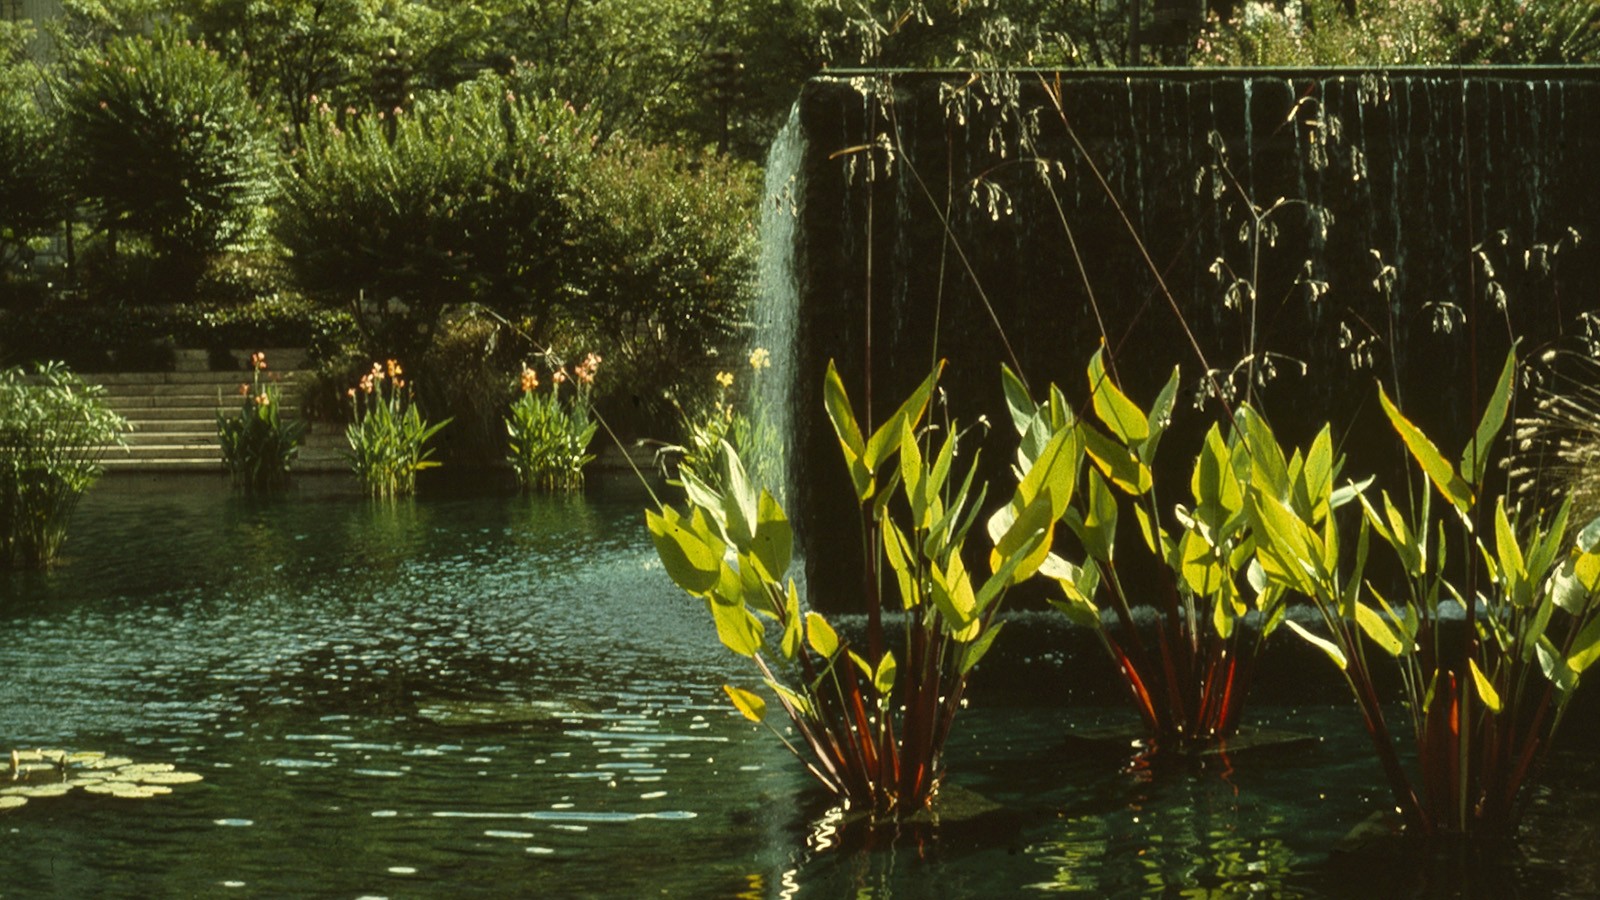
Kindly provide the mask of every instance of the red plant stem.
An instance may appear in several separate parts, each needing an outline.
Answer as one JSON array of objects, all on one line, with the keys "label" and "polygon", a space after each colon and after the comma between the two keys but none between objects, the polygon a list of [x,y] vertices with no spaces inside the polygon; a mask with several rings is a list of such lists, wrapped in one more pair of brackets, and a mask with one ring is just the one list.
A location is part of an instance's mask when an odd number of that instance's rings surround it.
[{"label": "red plant stem", "polygon": [[[1356,694],[1366,727],[1406,826],[1428,833],[1432,831],[1431,823],[1401,765],[1392,737],[1382,714],[1381,704],[1363,658],[1353,653],[1347,677]],[[1338,622],[1338,642],[1345,647],[1355,647],[1357,636],[1350,633],[1348,623]]]}]

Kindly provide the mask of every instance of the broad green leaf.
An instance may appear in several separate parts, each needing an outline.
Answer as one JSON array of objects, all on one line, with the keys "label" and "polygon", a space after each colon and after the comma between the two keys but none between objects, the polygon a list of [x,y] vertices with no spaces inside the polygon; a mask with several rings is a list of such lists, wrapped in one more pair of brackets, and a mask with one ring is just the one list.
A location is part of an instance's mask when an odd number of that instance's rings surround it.
[{"label": "broad green leaf", "polygon": [[1581,529],[1575,541],[1575,545],[1585,553],[1595,552],[1600,549],[1600,516],[1596,516]]},{"label": "broad green leaf", "polygon": [[1482,486],[1494,441],[1505,421],[1509,408],[1515,373],[1515,350],[1513,349],[1507,356],[1495,389],[1486,406],[1474,436],[1467,444],[1460,461],[1460,472],[1475,486]]},{"label": "broad green leaf", "polygon": [[781,643],[781,650],[785,658],[792,659],[797,657],[803,645],[804,619],[800,611],[798,590],[792,578],[788,584],[785,600],[785,628]]},{"label": "broad green leaf", "polygon": [[1341,671],[1347,669],[1347,660],[1344,654],[1337,645],[1330,641],[1313,634],[1291,619],[1285,619],[1284,623],[1293,631],[1301,637],[1327,654],[1335,663]]},{"label": "broad green leaf", "polygon": [[1590,621],[1573,640],[1573,650],[1565,663],[1575,675],[1580,675],[1600,657],[1600,617]]},{"label": "broad green leaf", "polygon": [[932,586],[932,597],[939,611],[950,624],[953,631],[962,632],[973,623],[977,602],[973,586],[959,554],[951,555],[946,567],[936,562],[929,564]]},{"label": "broad green leaf", "polygon": [[806,613],[805,619],[807,640],[814,651],[821,656],[830,659],[836,654],[839,648],[839,640],[835,631],[821,614],[812,611]]},{"label": "broad green leaf", "polygon": [[1013,565],[1018,581],[1031,576],[1043,561],[1049,550],[1053,524],[1051,496],[1047,493],[1038,497],[1017,515],[1010,506],[1003,507],[990,519],[989,528],[992,537],[998,525],[1000,533],[990,554],[990,571],[997,572],[1008,566],[1013,558],[1021,557],[1022,561]]},{"label": "broad green leaf", "polygon": [[1497,499],[1494,515],[1497,557],[1507,582],[1519,581],[1526,577],[1523,557],[1519,543],[1505,510],[1504,495]]},{"label": "broad green leaf", "polygon": [[766,712],[766,701],[758,695],[750,691],[725,684],[723,688],[737,710],[750,721],[759,723],[764,720]]},{"label": "broad green leaf", "polygon": [[771,581],[781,581],[792,560],[793,540],[792,528],[780,505],[770,493],[763,489],[758,502],[756,533],[749,549],[765,571],[765,576]]},{"label": "broad green leaf", "polygon": [[1310,513],[1310,521],[1319,521],[1328,515],[1331,506],[1332,478],[1334,464],[1330,429],[1325,425],[1319,432],[1305,457],[1300,480],[1296,487],[1303,495],[1297,498]]},{"label": "broad green leaf", "polygon": [[1439,491],[1455,508],[1466,522],[1468,511],[1475,501],[1473,488],[1460,477],[1431,440],[1396,408],[1380,383],[1379,388],[1379,400],[1391,423],[1423,470]]},{"label": "broad green leaf", "polygon": [[988,652],[1004,623],[997,622],[985,629],[975,640],[965,646],[962,653],[959,671],[962,675],[968,674]]},{"label": "broad green leaf", "polygon": [[915,530],[926,529],[930,523],[929,516],[929,506],[937,498],[929,490],[927,473],[921,451],[914,432],[908,423],[902,422],[899,440],[899,470],[904,488],[904,493],[911,507],[912,512],[911,527]]},{"label": "broad green leaf", "polygon": [[890,697],[895,681],[897,670],[897,665],[892,651],[885,651],[872,677],[874,687],[879,697],[887,701]]},{"label": "broad green leaf", "polygon": [[859,502],[864,502],[874,494],[874,472],[865,463],[866,446],[845,389],[831,359],[825,375],[824,400],[826,412],[840,442],[843,453]]},{"label": "broad green leaf", "polygon": [[1321,564],[1321,556],[1313,551],[1319,541],[1306,525],[1278,499],[1258,493],[1251,493],[1251,506],[1257,533],[1258,549],[1257,556],[1270,579],[1286,585],[1307,596],[1318,597],[1318,572],[1308,571],[1308,566]]},{"label": "broad green leaf", "polygon": [[1180,368],[1175,365],[1168,381],[1158,395],[1151,408],[1148,418],[1148,436],[1138,447],[1139,458],[1147,465],[1152,465],[1162,436],[1170,424],[1178,387],[1180,382]]},{"label": "broad green leaf", "polygon": [[1105,562],[1113,561],[1119,508],[1115,497],[1097,470],[1091,469],[1087,472],[1088,509],[1077,532],[1084,547],[1095,559]]},{"label": "broad green leaf", "polygon": [[763,645],[764,627],[759,619],[749,612],[743,603],[726,601],[714,596],[706,599],[713,618],[719,639],[730,650],[741,656],[752,657],[761,650]]},{"label": "broad green leaf", "polygon": [[1406,650],[1406,644],[1384,617],[1371,607],[1356,600],[1354,604],[1354,617],[1357,624],[1370,640],[1391,656],[1398,657]]},{"label": "broad green leaf", "polygon": [[668,574],[679,587],[692,595],[703,596],[715,586],[721,573],[724,548],[719,540],[711,536],[698,511],[687,522],[672,507],[664,507],[660,514],[647,510],[647,525],[658,554]]},{"label": "broad green leaf", "polygon": [[900,446],[902,428],[915,430],[925,411],[944,364],[942,359],[927,377],[868,440],[862,458],[869,472],[876,473],[877,468]]},{"label": "broad green leaf", "polygon": [[1103,363],[1104,346],[1092,356],[1088,366],[1089,389],[1092,395],[1092,404],[1097,417],[1127,448],[1135,447],[1147,439],[1150,433],[1148,416],[1111,381],[1106,372]]},{"label": "broad green leaf", "polygon": [[1142,537],[1150,552],[1160,554],[1156,541],[1150,518],[1142,505],[1134,504],[1135,517]]},{"label": "broad green leaf", "polygon": [[1536,651],[1542,672],[1557,690],[1563,694],[1569,694],[1577,685],[1578,675],[1547,636],[1538,639]]},{"label": "broad green leaf", "polygon": [[1151,470],[1129,448],[1108,437],[1084,422],[1081,428],[1082,439],[1087,452],[1108,479],[1120,489],[1133,496],[1141,496],[1149,491],[1153,485]]},{"label": "broad green leaf", "polygon": [[756,534],[758,513],[758,495],[749,482],[744,468],[734,448],[724,440],[722,444],[725,484],[725,492],[723,496],[724,519],[729,539],[740,552],[746,552],[750,547]]},{"label": "broad green leaf", "polygon": [[921,599],[912,562],[912,552],[904,535],[892,519],[886,518],[882,523],[882,540],[886,556],[890,566],[895,575],[902,602],[902,608],[911,609],[920,604]]},{"label": "broad green leaf", "polygon": [[1287,463],[1282,448],[1267,423],[1249,405],[1241,405],[1235,412],[1235,425],[1242,430],[1244,443],[1248,450],[1251,463],[1250,483],[1259,490],[1285,501],[1291,500],[1293,487],[1290,482]]},{"label": "broad green leaf", "polygon": [[1038,408],[1038,404],[1033,401],[1020,377],[1006,365],[1001,364],[1001,380],[1009,414],[1015,428],[1020,436],[1027,433]]},{"label": "broad green leaf", "polygon": [[1498,693],[1488,679],[1479,668],[1475,659],[1469,659],[1469,667],[1478,695],[1488,709],[1493,713],[1499,713],[1501,709],[1501,699]]},{"label": "broad green leaf", "polygon": [[1062,429],[1053,434],[1019,483],[1012,505],[1019,510],[1033,503],[1036,498],[1047,493],[1050,499],[1050,521],[1058,520],[1070,504],[1083,454],[1078,427]]}]

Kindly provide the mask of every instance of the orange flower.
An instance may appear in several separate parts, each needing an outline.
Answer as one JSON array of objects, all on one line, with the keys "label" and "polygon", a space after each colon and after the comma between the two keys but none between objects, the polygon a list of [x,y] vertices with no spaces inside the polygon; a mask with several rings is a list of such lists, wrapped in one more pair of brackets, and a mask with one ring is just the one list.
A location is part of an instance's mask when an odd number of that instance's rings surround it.
[{"label": "orange flower", "polygon": [[529,367],[524,366],[520,376],[520,388],[523,393],[530,393],[538,387],[539,383],[536,372]]},{"label": "orange flower", "polygon": [[387,374],[391,379],[403,374],[403,371],[397,360],[391,358],[386,361],[386,366]]},{"label": "orange flower", "polygon": [[556,384],[560,384],[565,382],[567,378],[567,375],[564,369],[557,369],[552,374],[552,381]]},{"label": "orange flower", "polygon": [[241,397],[249,394],[251,387],[249,383],[241,383],[238,389],[238,393]]},{"label": "orange flower", "polygon": [[574,374],[578,381],[586,385],[593,384],[595,374],[602,359],[599,355],[591,352],[587,354],[583,362],[574,368]]},{"label": "orange flower", "polygon": [[258,351],[252,354],[250,361],[252,368],[259,371],[267,368],[267,365],[264,352]]},{"label": "orange flower", "polygon": [[255,396],[255,403],[259,406],[265,406],[271,404],[271,395],[265,392],[263,392]]}]

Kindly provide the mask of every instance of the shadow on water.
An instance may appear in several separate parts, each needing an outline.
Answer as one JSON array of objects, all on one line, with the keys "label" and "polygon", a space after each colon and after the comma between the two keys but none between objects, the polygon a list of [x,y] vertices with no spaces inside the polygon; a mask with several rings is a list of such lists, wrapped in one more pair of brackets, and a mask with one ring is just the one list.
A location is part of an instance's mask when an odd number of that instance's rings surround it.
[{"label": "shadow on water", "polygon": [[582,498],[529,498],[442,491],[397,504],[375,504],[338,482],[306,479],[291,497],[264,504],[233,496],[221,481],[110,479],[84,501],[62,566],[48,573],[0,575],[0,745],[107,750],[203,773],[205,781],[149,802],[70,796],[0,814],[0,884],[18,896],[355,896],[992,897],[1054,892],[1084,896],[1585,896],[1597,882],[1591,857],[1600,772],[1577,732],[1534,796],[1521,856],[1455,877],[1449,868],[1397,858],[1350,862],[1329,850],[1387,800],[1354,713],[1336,702],[1295,705],[1273,691],[1256,711],[1257,725],[1316,736],[1313,742],[1165,768],[1141,764],[1128,746],[1091,748],[1068,737],[1129,722],[1113,698],[1069,686],[1099,664],[1053,616],[1019,613],[1010,644],[987,659],[946,753],[952,775],[936,823],[873,830],[834,810],[772,736],[729,710],[720,686],[753,679],[717,642],[700,606],[676,593],[659,569],[639,518],[646,497],[630,482],[601,480]]}]

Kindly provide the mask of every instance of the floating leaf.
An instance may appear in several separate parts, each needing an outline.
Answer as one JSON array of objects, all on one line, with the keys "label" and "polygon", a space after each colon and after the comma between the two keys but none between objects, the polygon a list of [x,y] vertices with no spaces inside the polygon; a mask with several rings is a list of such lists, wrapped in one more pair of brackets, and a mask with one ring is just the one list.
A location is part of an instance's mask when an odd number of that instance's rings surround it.
[{"label": "floating leaf", "polygon": [[139,781],[148,785],[170,785],[196,783],[203,780],[203,776],[197,773],[176,771],[150,773],[140,777]]},{"label": "floating leaf", "polygon": [[10,795],[8,796],[0,796],[0,811],[18,808],[28,803],[28,798],[22,796]]}]

